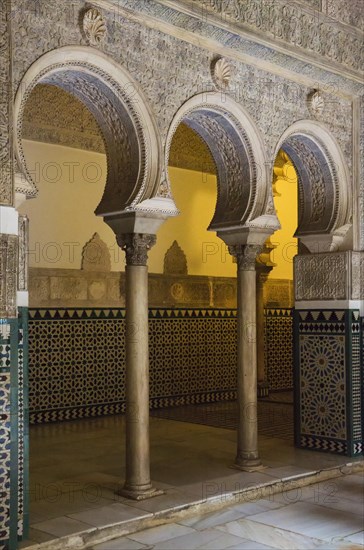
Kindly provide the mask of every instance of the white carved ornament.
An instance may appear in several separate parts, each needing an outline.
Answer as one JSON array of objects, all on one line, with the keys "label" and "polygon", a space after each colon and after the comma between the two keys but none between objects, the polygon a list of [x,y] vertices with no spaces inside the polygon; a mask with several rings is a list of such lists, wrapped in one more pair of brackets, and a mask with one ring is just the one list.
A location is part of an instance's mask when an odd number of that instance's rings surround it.
[{"label": "white carved ornament", "polygon": [[321,93],[319,91],[315,91],[311,93],[310,93],[307,99],[308,107],[311,114],[315,115],[319,115],[323,113],[325,106],[325,102],[323,98]]},{"label": "white carved ornament", "polygon": [[92,8],[92,9],[87,10],[83,18],[83,29],[86,37],[91,45],[96,46],[100,44],[104,40],[106,33],[106,25],[104,20],[100,12],[96,9]]},{"label": "white carved ornament", "polygon": [[229,86],[232,75],[232,69],[231,65],[226,58],[222,57],[213,61],[211,68],[212,75],[213,81],[216,87],[221,90],[226,90]]}]

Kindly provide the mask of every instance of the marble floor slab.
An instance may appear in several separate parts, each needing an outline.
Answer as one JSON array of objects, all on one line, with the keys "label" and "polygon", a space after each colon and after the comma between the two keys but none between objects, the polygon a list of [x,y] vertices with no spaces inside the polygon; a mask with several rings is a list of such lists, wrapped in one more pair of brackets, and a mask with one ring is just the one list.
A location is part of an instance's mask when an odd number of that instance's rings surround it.
[{"label": "marble floor slab", "polygon": [[[156,418],[151,418],[151,471],[154,485],[164,490],[164,495],[141,502],[130,501],[115,494],[123,482],[125,463],[123,436],[126,421],[122,416],[82,420],[54,425],[32,426],[30,435],[31,453],[30,469],[31,523],[30,540],[23,543],[25,547],[67,534],[77,533],[82,525],[87,529],[102,528],[106,525],[148,518],[166,511],[180,510],[192,503],[213,498],[222,505],[228,504],[223,510],[210,512],[207,516],[200,512],[193,518],[184,517],[173,532],[167,531],[157,544],[180,537],[207,532],[202,538],[202,544],[219,544],[225,549],[223,537],[237,537],[242,540],[232,540],[231,547],[249,548],[249,536],[255,530],[262,530],[259,518],[264,516],[268,530],[282,530],[281,539],[285,541],[287,525],[279,512],[296,504],[304,505],[306,510],[315,505],[316,517],[322,517],[326,526],[332,519],[335,523],[334,536],[349,538],[364,529],[357,525],[363,500],[362,496],[363,476],[357,475],[339,479],[334,491],[330,485],[312,486],[290,491],[288,487],[283,493],[264,495],[260,486],[281,479],[305,475],[312,471],[345,465],[347,457],[297,450],[290,441],[264,437],[260,438],[259,445],[262,459],[267,468],[255,473],[240,472],[231,467],[236,453],[236,433],[231,430]],[[151,548],[154,542],[130,538],[121,544]],[[274,546],[269,534],[254,541],[258,548]],[[254,493],[236,493],[232,502],[230,492],[246,490],[255,486]],[[249,529],[232,528],[242,521],[249,521]],[[303,529],[293,532],[297,538],[307,536]],[[344,517],[341,531],[338,526],[338,513]],[[314,530],[315,536],[322,535],[317,525]],[[276,518],[276,525],[269,524],[268,518]],[[193,544],[188,537],[186,544]],[[350,529],[355,523],[356,531]],[[333,495],[340,499],[332,500]]]}]

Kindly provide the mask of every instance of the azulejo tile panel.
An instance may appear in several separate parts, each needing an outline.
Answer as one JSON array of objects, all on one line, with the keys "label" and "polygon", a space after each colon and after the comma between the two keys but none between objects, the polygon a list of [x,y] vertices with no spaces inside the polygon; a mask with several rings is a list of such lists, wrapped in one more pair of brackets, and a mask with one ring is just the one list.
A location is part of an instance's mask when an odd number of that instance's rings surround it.
[{"label": "azulejo tile panel", "polygon": [[363,367],[360,360],[360,348],[361,336],[359,312],[342,310],[314,310],[310,311],[297,311],[295,318],[296,349],[295,376],[296,416],[296,444],[301,447],[318,450],[335,452],[343,454],[354,455],[362,452],[362,393]]},{"label": "azulejo tile panel", "polygon": [[[119,413],[125,410],[125,309],[42,309],[30,310],[29,333],[29,379],[30,423],[40,423]],[[188,309],[152,308],[149,313],[150,367],[150,404],[152,408],[236,399],[236,370],[237,360],[236,337],[236,309]],[[279,331],[281,341],[272,342],[269,353],[280,348],[280,354],[274,355],[275,375],[275,388],[282,387],[287,388],[288,380],[292,381],[292,368],[291,347],[286,351],[282,342],[291,342],[292,320],[291,310],[272,310],[272,341]],[[289,336],[284,337],[284,330],[289,330]]]},{"label": "azulejo tile panel", "polygon": [[289,308],[282,309],[270,308],[265,310],[265,343],[266,373],[270,391],[289,390],[293,388],[293,310]]},{"label": "azulejo tile panel", "polygon": [[24,382],[24,357],[21,340],[25,336],[26,326],[22,322],[23,311],[18,319],[0,319],[0,548],[15,547],[17,540],[23,537],[26,532],[26,525],[24,520],[27,515],[27,504],[25,498],[25,480],[27,460],[27,447],[25,443],[25,426],[26,422],[24,404],[26,400],[26,388]]}]

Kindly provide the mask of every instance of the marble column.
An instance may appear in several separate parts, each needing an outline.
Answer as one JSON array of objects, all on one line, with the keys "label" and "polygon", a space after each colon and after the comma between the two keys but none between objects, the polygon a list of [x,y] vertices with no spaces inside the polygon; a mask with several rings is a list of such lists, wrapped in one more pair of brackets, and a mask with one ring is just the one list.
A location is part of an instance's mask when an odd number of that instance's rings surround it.
[{"label": "marble column", "polygon": [[258,451],[257,395],[257,355],[256,298],[256,275],[255,266],[256,258],[262,249],[259,245],[251,244],[229,246],[229,252],[237,258],[238,297],[238,363],[237,367],[238,375],[238,404],[239,408],[237,454],[235,464],[236,468],[247,471],[253,471],[261,467],[261,463]]},{"label": "marble column", "polygon": [[124,234],[118,237],[118,243],[126,254],[126,420],[126,463],[125,484],[119,494],[135,500],[141,500],[153,497],[164,493],[154,488],[151,483],[150,472],[149,409],[149,357],[148,334],[148,279],[147,256],[149,250],[156,243],[156,236],[149,234]]},{"label": "marble column", "polygon": [[257,264],[256,269],[256,292],[257,296],[256,303],[257,310],[256,311],[257,339],[257,369],[258,391],[258,397],[263,397],[268,396],[269,392],[268,382],[266,378],[265,357],[266,357],[265,342],[265,326],[264,303],[264,285],[272,268]]}]

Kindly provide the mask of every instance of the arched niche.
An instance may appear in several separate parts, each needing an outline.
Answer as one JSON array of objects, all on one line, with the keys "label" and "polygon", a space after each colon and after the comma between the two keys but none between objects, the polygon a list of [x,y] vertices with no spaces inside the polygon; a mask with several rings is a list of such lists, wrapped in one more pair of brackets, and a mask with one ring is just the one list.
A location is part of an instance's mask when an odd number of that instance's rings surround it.
[{"label": "arched niche", "polygon": [[312,121],[298,121],[286,130],[280,139],[275,151],[275,157],[281,149],[286,152],[294,164],[298,177],[299,204],[298,211],[298,227],[295,235],[309,252],[324,252],[352,248],[352,219],[350,174],[344,157],[339,146],[328,130],[320,123]]}]

